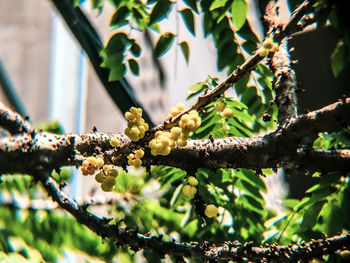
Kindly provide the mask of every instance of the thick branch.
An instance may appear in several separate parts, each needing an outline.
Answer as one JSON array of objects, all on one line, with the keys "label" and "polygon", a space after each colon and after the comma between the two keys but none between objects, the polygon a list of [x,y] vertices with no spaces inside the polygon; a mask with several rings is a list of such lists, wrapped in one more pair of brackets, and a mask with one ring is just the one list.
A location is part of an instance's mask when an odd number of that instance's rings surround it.
[{"label": "thick branch", "polygon": [[166,254],[177,257],[182,256],[192,258],[199,258],[205,260],[215,259],[230,260],[241,260],[245,259],[252,260],[265,260],[276,259],[286,261],[294,261],[300,259],[313,258],[332,253],[340,249],[346,249],[350,248],[350,234],[343,235],[311,241],[303,244],[295,244],[287,246],[280,246],[276,245],[261,247],[253,247],[253,243],[248,243],[244,245],[237,242],[227,242],[222,246],[211,245],[207,243],[201,244],[195,242],[187,243],[180,243],[163,241],[161,237],[151,236],[146,236],[131,230],[127,230],[113,225],[109,225],[107,220],[99,218],[81,207],[73,200],[60,190],[55,181],[49,176],[49,172],[36,172],[33,176],[42,183],[49,194],[59,205],[70,213],[81,223],[85,225],[103,238],[110,238],[116,241],[118,245],[126,245],[130,246],[132,250],[136,251],[140,249],[148,249],[162,256]]},{"label": "thick branch", "polygon": [[[295,73],[292,68],[292,64],[290,59],[290,55],[288,51],[288,42],[285,38],[281,43],[278,51],[273,55],[269,64],[274,76],[273,83],[273,87],[275,91],[275,103],[278,108],[278,121],[280,125],[284,124],[288,119],[293,118],[297,116],[297,96],[296,98],[297,83]],[[269,28],[270,35],[275,30],[282,26],[283,24],[280,20],[276,5],[274,1],[270,1],[266,8],[264,19]]]},{"label": "thick branch", "polygon": [[0,103],[0,127],[1,127],[7,130],[13,135],[15,135],[21,133],[29,133],[33,131],[33,128],[32,128],[30,123],[23,118],[22,116],[15,112],[10,109],[1,102]]},{"label": "thick branch", "polygon": [[[340,170],[349,169],[349,159],[345,151],[322,151],[299,149],[303,147],[302,141],[308,137],[316,137],[319,132],[331,132],[339,130],[350,124],[350,98],[344,100],[290,120],[285,126],[275,132],[266,135],[249,138],[232,137],[220,139],[213,139],[191,140],[186,147],[175,148],[168,156],[154,156],[150,154],[150,149],[145,146],[145,155],[142,160],[144,166],[155,165],[168,165],[185,169],[193,169],[201,167],[213,169],[222,168],[244,168],[257,169],[283,166],[292,167],[304,167],[308,169],[328,169],[335,168]],[[126,156],[134,150],[131,146],[130,141],[125,135],[117,135],[122,144],[113,150],[109,143],[110,135],[103,134],[71,135],[56,135],[45,133],[38,133],[33,136],[25,135],[0,139],[0,173],[29,173],[39,167],[55,168],[67,165],[80,165],[83,158],[94,154],[104,156],[106,162],[112,163],[117,166],[126,166],[127,160]],[[322,156],[325,161],[320,165],[316,160]],[[336,162],[338,166],[331,166]]]}]

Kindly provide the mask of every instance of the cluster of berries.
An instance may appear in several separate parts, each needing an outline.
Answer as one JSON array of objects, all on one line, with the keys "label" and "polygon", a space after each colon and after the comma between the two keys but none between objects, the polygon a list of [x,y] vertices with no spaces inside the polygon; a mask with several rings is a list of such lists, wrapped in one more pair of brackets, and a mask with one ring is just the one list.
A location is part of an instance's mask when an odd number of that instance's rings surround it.
[{"label": "cluster of berries", "polygon": [[98,169],[102,168],[104,164],[104,160],[102,158],[98,157],[98,158],[91,156],[89,157],[87,157],[86,160],[84,160],[81,167],[81,171],[84,176],[91,175],[93,175]]},{"label": "cluster of berries", "polygon": [[96,174],[95,179],[97,182],[101,184],[101,189],[106,192],[109,192],[113,190],[116,183],[115,179],[118,175],[118,170],[112,168],[112,165],[104,165],[102,171]]},{"label": "cluster of berries", "polygon": [[112,169],[112,165],[106,165],[104,164],[104,160],[100,157],[95,157],[91,156],[86,158],[83,162],[81,167],[81,171],[84,176],[91,175],[95,174],[96,170],[103,170],[96,174],[95,179],[98,183],[101,183],[101,187],[103,191],[108,192],[113,190],[115,183],[115,179],[118,175],[118,171],[116,169]]},{"label": "cluster of berries", "polygon": [[233,117],[234,114],[232,110],[228,108],[226,104],[223,102],[221,102],[217,104],[216,103],[215,107],[217,111],[222,112],[223,115],[225,119],[229,119]]},{"label": "cluster of berries", "polygon": [[184,194],[188,196],[192,196],[196,194],[197,193],[197,189],[196,187],[198,184],[198,180],[193,176],[189,176],[188,179],[188,184],[184,186],[182,190]]},{"label": "cluster of berries", "polygon": [[170,114],[168,115],[168,119],[169,119],[176,116],[184,110],[186,109],[184,108],[186,108],[184,104],[180,103],[175,106],[177,107],[172,107],[170,110]]},{"label": "cluster of berries", "polygon": [[263,47],[261,47],[258,51],[259,56],[261,57],[265,57],[270,53],[268,52],[273,52],[273,53],[277,51],[279,47],[280,46],[271,39],[272,38],[266,38],[263,43]]},{"label": "cluster of berries", "polygon": [[[173,127],[170,132],[164,131],[156,131],[155,138],[150,141],[149,146],[151,149],[151,154],[155,156],[160,155],[166,155],[170,154],[171,150],[175,148],[176,145],[182,147],[186,146],[188,138],[190,132],[193,131],[199,127],[201,123],[201,120],[199,116],[197,111],[193,110],[188,114],[184,114],[181,118],[179,124],[180,127]],[[179,104],[175,107],[171,108],[169,118],[177,116],[182,111],[186,108],[183,104]]]},{"label": "cluster of berries", "polygon": [[147,125],[142,117],[142,109],[140,108],[131,107],[130,112],[125,112],[125,117],[128,121],[127,127],[124,131],[125,134],[134,142],[136,142],[141,139],[145,136],[145,132],[149,129],[148,123]]},{"label": "cluster of berries", "polygon": [[142,163],[141,159],[144,155],[144,151],[141,149],[137,149],[139,150],[136,150],[134,154],[130,154],[127,156],[128,160],[128,164],[131,166],[138,167],[140,167]]}]

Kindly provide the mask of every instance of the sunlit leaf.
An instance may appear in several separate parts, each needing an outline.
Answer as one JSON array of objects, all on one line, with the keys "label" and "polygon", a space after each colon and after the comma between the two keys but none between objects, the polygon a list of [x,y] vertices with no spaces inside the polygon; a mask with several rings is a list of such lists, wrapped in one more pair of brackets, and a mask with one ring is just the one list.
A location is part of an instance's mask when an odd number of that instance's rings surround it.
[{"label": "sunlit leaf", "polygon": [[232,19],[234,24],[236,28],[236,30],[240,30],[245,23],[247,14],[248,14],[248,5],[245,0],[234,0],[232,4]]}]

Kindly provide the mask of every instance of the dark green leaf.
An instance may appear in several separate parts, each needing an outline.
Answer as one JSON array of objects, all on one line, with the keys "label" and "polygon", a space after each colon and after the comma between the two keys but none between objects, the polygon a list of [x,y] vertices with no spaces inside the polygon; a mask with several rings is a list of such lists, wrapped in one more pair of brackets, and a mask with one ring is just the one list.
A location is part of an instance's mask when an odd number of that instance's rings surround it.
[{"label": "dark green leaf", "polygon": [[153,25],[152,24],[160,19],[165,17],[169,11],[172,4],[169,0],[158,0],[153,8],[151,12],[150,18],[149,25]]},{"label": "dark green leaf", "polygon": [[247,14],[248,14],[248,6],[245,0],[234,0],[232,4],[232,19],[237,31],[240,30],[245,23]]},{"label": "dark green leaf", "polygon": [[345,42],[339,41],[337,44],[336,48],[332,54],[331,57],[331,64],[333,73],[336,79],[346,66],[348,62],[348,52],[347,48],[344,43]]},{"label": "dark green leaf", "polygon": [[249,182],[244,180],[239,180],[235,185],[236,187],[244,192],[249,195],[253,197],[257,201],[263,204],[264,202],[264,200],[257,187],[253,185]]},{"label": "dark green leaf", "polygon": [[124,33],[119,33],[121,32],[114,34],[109,40],[104,50],[107,55],[111,55],[115,53],[123,53],[126,47],[129,42],[129,40],[126,34]]},{"label": "dark green leaf", "polygon": [[189,55],[190,51],[189,46],[187,41],[182,41],[180,44],[181,49],[184,55],[186,61],[188,64],[189,59]]},{"label": "dark green leaf", "polygon": [[195,35],[195,26],[194,15],[192,11],[188,8],[186,8],[180,11],[180,12],[183,19],[185,23],[185,24],[190,32],[194,35]]},{"label": "dark green leaf", "polygon": [[141,53],[141,47],[135,42],[131,45],[130,49],[131,53],[136,57],[139,57]]},{"label": "dark green leaf", "polygon": [[123,62],[122,64],[118,64],[113,66],[110,71],[109,77],[109,81],[115,81],[120,79],[124,76],[126,69],[125,65]]},{"label": "dark green leaf", "polygon": [[137,61],[133,59],[129,59],[128,61],[129,67],[134,75],[139,75],[139,67]]},{"label": "dark green leaf", "polygon": [[255,172],[248,169],[240,169],[240,171],[235,173],[238,177],[248,181],[259,188],[259,190],[263,191],[265,194],[267,191],[265,183],[260,176],[255,173]]},{"label": "dark green leaf", "polygon": [[129,13],[129,9],[125,6],[121,6],[114,14],[112,17],[110,24],[112,26],[118,27],[119,26],[127,22],[125,19]]},{"label": "dark green leaf", "polygon": [[214,0],[210,6],[209,10],[211,11],[217,8],[225,6],[225,5],[228,0]]},{"label": "dark green leaf", "polygon": [[188,6],[194,11],[197,13],[198,13],[197,3],[196,2],[198,1],[194,0],[183,0],[184,3]]},{"label": "dark green leaf", "polygon": [[170,32],[166,32],[161,35],[158,40],[155,47],[155,54],[158,58],[159,57],[166,53],[171,46],[173,42],[175,34],[174,36],[174,34]]},{"label": "dark green leaf", "polygon": [[303,217],[303,221],[302,221],[300,230],[303,231],[309,230],[313,228],[317,222],[318,217],[321,210],[326,201],[323,201],[325,200],[314,203],[313,205],[306,209],[306,210]]}]

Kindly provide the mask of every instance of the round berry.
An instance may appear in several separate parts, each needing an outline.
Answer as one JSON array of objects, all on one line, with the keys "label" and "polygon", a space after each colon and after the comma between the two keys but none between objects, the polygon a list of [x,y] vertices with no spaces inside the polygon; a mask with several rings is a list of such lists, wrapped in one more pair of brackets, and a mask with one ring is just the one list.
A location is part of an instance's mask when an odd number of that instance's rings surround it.
[{"label": "round berry", "polygon": [[258,51],[259,56],[261,57],[265,57],[269,54],[269,50],[265,48],[260,48]]},{"label": "round berry", "polygon": [[141,158],[144,156],[144,151],[141,149],[137,150],[135,152],[135,157],[140,159]]},{"label": "round berry", "polygon": [[104,161],[101,157],[97,157],[99,158],[96,158],[96,165],[99,170],[102,166],[103,168],[104,162]]},{"label": "round berry", "polygon": [[184,194],[188,196],[192,196],[196,194],[197,190],[197,188],[191,185],[185,185],[182,190]]},{"label": "round berry", "polygon": [[116,137],[112,137],[110,140],[110,144],[113,148],[114,147],[118,146],[120,142],[119,141],[117,137],[115,136]]},{"label": "round berry", "polygon": [[204,213],[205,213],[206,216],[210,218],[213,217],[215,217],[216,216],[218,212],[218,208],[214,205],[211,204],[207,205],[207,206]]},{"label": "round berry", "polygon": [[263,43],[264,48],[269,49],[271,49],[272,48],[274,43],[273,43],[272,39],[268,38],[266,38]]},{"label": "round berry", "polygon": [[105,181],[106,177],[103,173],[99,172],[101,173],[96,174],[95,179],[98,183],[103,183]]},{"label": "round berry", "polygon": [[232,118],[234,114],[232,110],[228,108],[226,108],[223,112],[223,114],[224,118],[228,119]]},{"label": "round berry", "polygon": [[185,110],[186,107],[185,106],[183,103],[179,103],[179,105],[178,103],[176,107],[180,112],[184,110]]},{"label": "round berry", "polygon": [[215,105],[216,110],[221,112],[225,109],[226,105],[225,103],[221,102]]},{"label": "round berry", "polygon": [[103,171],[107,174],[112,168],[112,165],[104,165],[103,167]]},{"label": "round berry", "polygon": [[189,176],[188,179],[188,183],[193,186],[197,186],[198,184],[198,180],[193,176]]},{"label": "round berry", "polygon": [[115,185],[111,185],[107,183],[102,183],[101,185],[101,189],[105,192],[111,192],[113,190],[114,186]]}]

